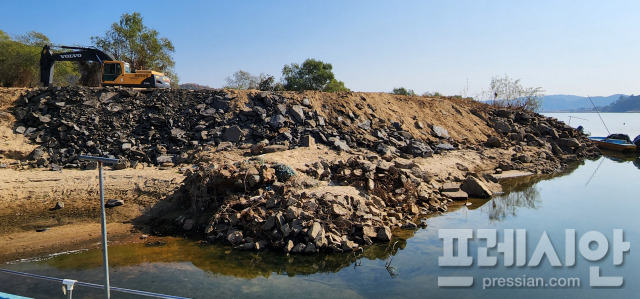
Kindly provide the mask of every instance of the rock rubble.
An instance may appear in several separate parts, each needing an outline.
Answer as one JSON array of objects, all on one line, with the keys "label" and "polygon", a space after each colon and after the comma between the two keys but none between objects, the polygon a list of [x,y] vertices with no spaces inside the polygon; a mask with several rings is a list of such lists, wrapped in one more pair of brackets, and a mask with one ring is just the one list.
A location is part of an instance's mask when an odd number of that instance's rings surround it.
[{"label": "rock rubble", "polygon": [[[94,155],[122,159],[121,168],[134,167],[140,163],[170,166],[189,162],[194,152],[205,146],[215,146],[221,149],[231,150],[243,144],[260,145],[252,149],[254,154],[276,151],[319,143],[331,146],[338,150],[348,152],[362,148],[372,150],[388,157],[402,153],[409,157],[424,157],[433,155],[435,144],[430,145],[414,137],[399,124],[385,127],[383,119],[374,123],[362,115],[357,116],[352,112],[336,111],[345,115],[328,120],[320,110],[313,109],[306,97],[301,103],[282,94],[267,92],[258,92],[241,99],[226,90],[185,91],[181,90],[137,90],[122,88],[53,87],[30,90],[11,110],[16,119],[15,133],[24,135],[40,146],[28,157],[32,164],[39,167],[61,166],[71,168],[86,168],[87,164],[77,159],[77,155]],[[438,136],[448,136],[445,129],[437,127]]]},{"label": "rock rubble", "polygon": [[[524,170],[536,173],[547,173],[557,170],[565,163],[599,155],[600,151],[583,135],[561,122],[538,114],[475,104],[463,109],[447,103],[461,117],[474,118],[475,125],[487,128],[474,143],[449,126],[431,124],[415,115],[411,121],[394,121],[366,100],[366,95],[355,95],[331,105],[292,93],[262,92],[239,93],[225,90],[137,90],[122,88],[53,87],[30,90],[11,110],[16,120],[14,132],[25,136],[38,145],[25,162],[35,167],[96,169],[97,163],[78,161],[78,155],[95,155],[120,159],[113,169],[136,168],[152,165],[170,167],[180,164],[196,164],[186,170],[186,177],[178,193],[189,207],[188,212],[173,221],[172,225],[183,231],[203,234],[208,240],[228,243],[242,250],[281,250],[288,253],[347,252],[372,243],[392,241],[394,229],[417,229],[420,217],[446,211],[449,203],[470,198],[488,198],[502,190],[490,174],[474,172],[461,164],[455,165],[462,176],[435,177],[416,161],[463,148],[476,151],[493,162],[495,173],[511,170]],[[265,162],[259,155],[303,147],[315,148],[319,143],[339,152],[349,153],[348,158],[329,161],[319,157],[299,170],[286,165]],[[205,163],[197,158],[210,149],[217,151],[241,151],[247,159],[226,163]],[[331,187],[347,187],[357,190],[357,195],[331,191]],[[489,151],[497,149],[508,152],[497,160]]]}]

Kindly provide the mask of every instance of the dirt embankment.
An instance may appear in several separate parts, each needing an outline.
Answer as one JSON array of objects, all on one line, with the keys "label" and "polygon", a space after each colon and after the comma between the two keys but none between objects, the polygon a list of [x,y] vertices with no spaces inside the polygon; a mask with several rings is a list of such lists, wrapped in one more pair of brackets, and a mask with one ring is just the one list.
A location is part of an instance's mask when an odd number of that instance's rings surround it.
[{"label": "dirt embankment", "polygon": [[[222,240],[244,249],[275,248],[291,252],[348,251],[373,241],[385,241],[392,237],[392,230],[399,227],[412,228],[418,217],[445,210],[449,202],[469,196],[488,196],[497,190],[490,174],[508,170],[519,170],[544,173],[560,169],[564,163],[600,153],[584,138],[563,124],[536,114],[497,109],[468,100],[453,98],[402,97],[381,93],[262,92],[252,91],[179,91],[75,88],[28,89],[0,89],[0,222],[0,246],[3,252],[13,252],[12,257],[23,257],[99,240],[99,233],[81,233],[99,220],[97,200],[97,173],[95,166],[76,159],[79,154],[110,156],[121,160],[114,170],[105,171],[107,198],[124,199],[125,206],[109,209],[108,216],[114,235],[129,235],[143,224],[152,224],[148,231],[157,233],[182,232],[207,236],[211,240]],[[49,233],[54,231],[68,236],[62,241]],[[64,202],[63,209],[54,209],[57,202]],[[173,207],[162,200],[173,199]],[[480,191],[469,184],[481,185]],[[43,228],[51,228],[44,232],[34,232]]]}]

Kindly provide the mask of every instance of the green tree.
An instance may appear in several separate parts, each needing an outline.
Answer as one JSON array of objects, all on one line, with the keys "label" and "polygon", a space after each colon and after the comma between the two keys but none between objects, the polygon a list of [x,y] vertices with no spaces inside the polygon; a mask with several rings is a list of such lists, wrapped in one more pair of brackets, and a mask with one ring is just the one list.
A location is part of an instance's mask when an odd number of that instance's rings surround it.
[{"label": "green tree", "polygon": [[540,108],[544,94],[544,90],[540,87],[526,87],[522,86],[519,79],[512,79],[505,75],[504,77],[494,76],[491,81],[489,91],[484,91],[479,98],[495,106],[504,107],[529,111],[536,111]]},{"label": "green tree", "polygon": [[[0,86],[27,87],[38,86],[40,77],[40,68],[39,63],[40,53],[43,45],[52,43],[47,36],[38,32],[32,31],[24,35],[18,36],[14,40],[6,33],[0,30]],[[61,86],[75,84],[80,76],[77,69],[72,62],[57,62],[54,71],[54,84]]]},{"label": "green tree", "polygon": [[403,87],[398,87],[400,88],[394,88],[392,92],[392,94],[397,95],[413,96],[416,95],[414,91],[411,89],[407,89]]},{"label": "green tree", "polygon": [[112,24],[110,29],[102,37],[98,36],[91,37],[92,42],[99,48],[113,55],[114,59],[129,62],[134,69],[149,69],[159,71],[170,77],[172,81],[172,86],[178,86],[178,78],[173,69],[175,65],[172,55],[175,49],[171,41],[164,37],[160,37],[157,30],[149,28],[143,24],[143,19],[140,13],[135,12],[131,14],[125,13],[118,22]]},{"label": "green tree", "polygon": [[32,46],[43,47],[44,45],[51,44],[51,42],[49,38],[45,35],[41,33],[33,31],[31,31],[26,34],[21,36],[17,36],[16,40],[21,43]]},{"label": "green tree", "polygon": [[10,36],[6,33],[4,31],[0,30],[0,42],[5,41],[11,40]]},{"label": "green tree", "polygon": [[296,63],[285,65],[282,72],[283,76],[282,81],[286,90],[292,90],[296,91],[307,90],[334,91],[348,91],[343,82],[336,80],[332,70],[332,65],[315,59],[307,59],[300,65]]},{"label": "green tree", "polygon": [[8,87],[23,87],[36,86],[38,81],[37,72],[38,71],[37,66],[39,51],[34,51],[35,48],[13,40],[9,38],[4,38],[0,43],[0,85]]},{"label": "green tree", "polygon": [[337,92],[350,91],[349,89],[345,87],[344,82],[340,81],[339,81],[334,78],[329,83],[325,88],[323,91],[328,92]]},{"label": "green tree", "polygon": [[421,95],[424,97],[441,97],[442,95],[441,93],[437,92],[426,92]]},{"label": "green tree", "polygon": [[259,83],[259,90],[264,91],[271,91],[275,90],[275,80],[273,76],[269,76],[267,77]]}]

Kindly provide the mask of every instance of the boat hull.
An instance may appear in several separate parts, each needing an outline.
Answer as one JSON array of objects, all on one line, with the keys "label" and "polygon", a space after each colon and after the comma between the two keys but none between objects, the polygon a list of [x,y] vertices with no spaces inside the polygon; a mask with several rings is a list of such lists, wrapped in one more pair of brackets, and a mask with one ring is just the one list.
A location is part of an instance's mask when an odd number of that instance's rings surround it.
[{"label": "boat hull", "polygon": [[610,139],[605,138],[607,137],[590,137],[589,139],[595,141],[598,148],[606,150],[621,152],[635,152],[637,149],[636,145],[632,143],[627,143],[622,140]]}]

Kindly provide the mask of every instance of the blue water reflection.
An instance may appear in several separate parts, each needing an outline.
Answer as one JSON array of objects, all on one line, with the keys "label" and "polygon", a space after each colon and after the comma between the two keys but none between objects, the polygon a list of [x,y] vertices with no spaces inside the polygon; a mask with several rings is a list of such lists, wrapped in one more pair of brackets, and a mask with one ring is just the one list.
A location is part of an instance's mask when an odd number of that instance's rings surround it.
[{"label": "blue water reflection", "polygon": [[[442,215],[429,218],[427,228],[415,232],[405,231],[392,243],[372,246],[359,253],[305,256],[289,256],[279,253],[236,252],[221,246],[204,246],[188,240],[175,240],[162,247],[151,247],[140,244],[111,247],[110,254],[112,272],[111,283],[116,286],[198,298],[225,297],[274,297],[291,296],[345,298],[374,298],[387,297],[408,298],[439,297],[462,298],[550,297],[577,298],[600,298],[604,296],[635,297],[640,290],[636,283],[640,280],[640,260],[634,250],[640,243],[639,216],[640,202],[635,188],[640,179],[637,156],[611,156],[575,165],[563,173],[542,177],[517,179],[507,182],[504,194],[489,200],[473,200],[471,206],[459,206]],[[469,241],[469,253],[475,262],[469,267],[439,267],[437,258],[443,255],[443,242],[438,237],[438,229],[468,229],[496,229],[499,243],[503,241],[504,229],[526,229],[527,256],[529,260],[542,234],[547,233],[562,263],[562,267],[551,267],[546,256],[539,266],[505,266],[502,256],[493,248],[488,255],[498,256],[498,266],[478,267],[477,248],[486,246],[485,242],[476,238]],[[589,231],[601,232],[611,243],[614,229],[624,229],[624,240],[631,243],[631,251],[623,255],[624,263],[614,267],[612,253],[595,262],[584,259],[578,250],[575,266],[566,266],[565,229],[575,229],[578,240]],[[12,264],[3,267],[27,272],[101,283],[100,251],[94,250],[54,258],[43,261]],[[573,288],[482,288],[486,279],[501,278],[580,278],[580,286]],[[23,278],[19,285],[6,275],[0,273],[0,291],[45,298],[60,290],[59,286]],[[593,288],[589,286],[589,268],[598,265],[602,276],[622,276],[625,282],[622,288]],[[438,276],[472,276],[475,284],[470,288],[438,288]],[[78,298],[100,298],[103,292],[99,290],[78,289]]]}]

